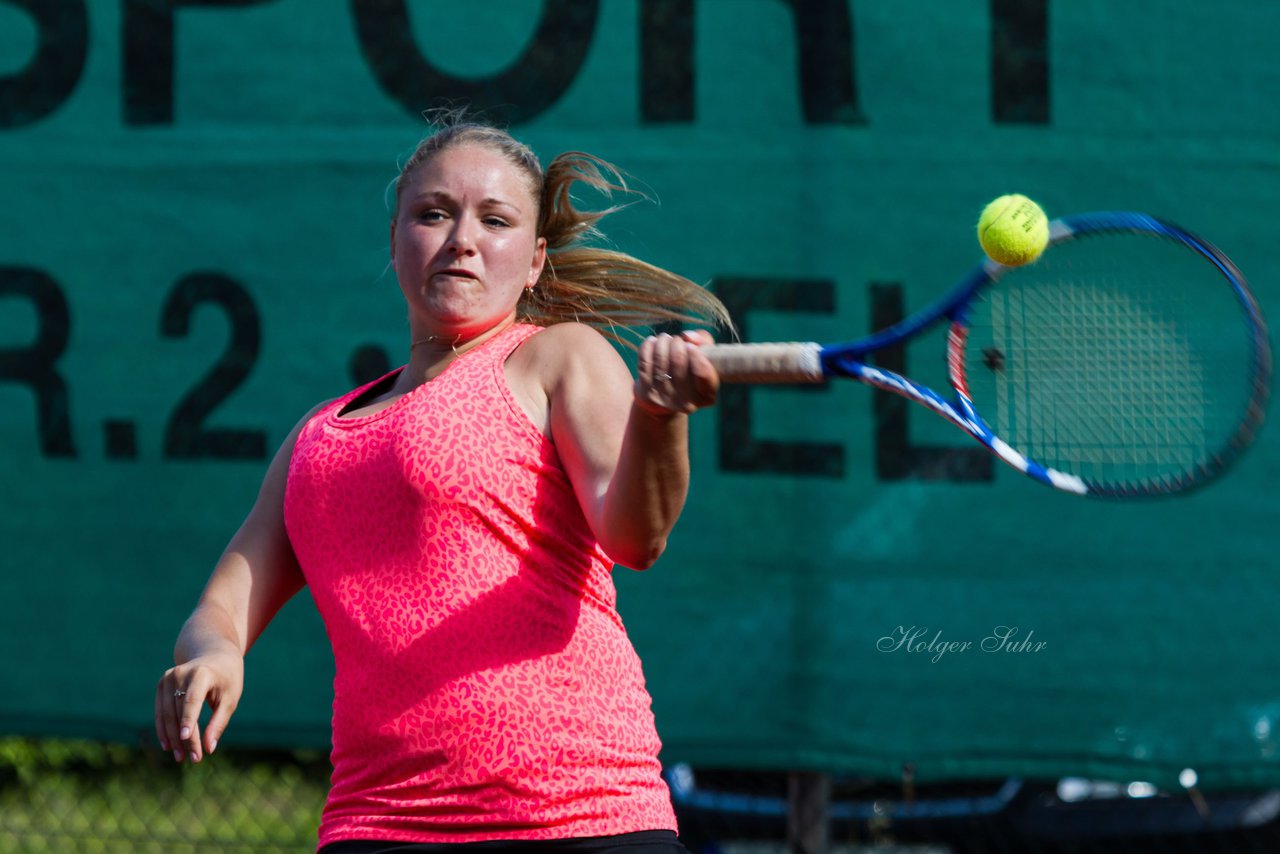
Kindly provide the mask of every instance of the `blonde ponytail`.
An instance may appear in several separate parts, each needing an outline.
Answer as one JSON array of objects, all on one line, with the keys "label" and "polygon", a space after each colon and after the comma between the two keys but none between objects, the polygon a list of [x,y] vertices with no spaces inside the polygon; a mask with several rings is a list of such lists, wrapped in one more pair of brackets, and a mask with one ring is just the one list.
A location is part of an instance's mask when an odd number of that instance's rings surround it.
[{"label": "blonde ponytail", "polygon": [[620,172],[607,162],[584,152],[567,152],[555,158],[545,171],[539,231],[548,243],[548,261],[536,286],[522,302],[519,310],[526,321],[542,325],[574,321],[592,325],[608,337],[631,347],[647,328],[670,322],[733,329],[727,310],[713,294],[688,279],[627,254],[589,244],[604,239],[596,224],[620,205],[597,211],[577,210],[569,190],[578,181],[605,196],[617,194],[643,195],[629,188]]}]

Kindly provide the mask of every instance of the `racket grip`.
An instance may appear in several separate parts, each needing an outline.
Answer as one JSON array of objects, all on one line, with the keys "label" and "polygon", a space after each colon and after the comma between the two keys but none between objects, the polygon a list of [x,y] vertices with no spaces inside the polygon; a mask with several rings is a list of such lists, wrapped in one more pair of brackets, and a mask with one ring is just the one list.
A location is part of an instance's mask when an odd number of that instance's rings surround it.
[{"label": "racket grip", "polygon": [[820,358],[821,344],[806,342],[786,343],[724,344],[707,347],[702,350],[717,370],[722,381],[728,383],[758,383],[817,384],[825,381]]}]

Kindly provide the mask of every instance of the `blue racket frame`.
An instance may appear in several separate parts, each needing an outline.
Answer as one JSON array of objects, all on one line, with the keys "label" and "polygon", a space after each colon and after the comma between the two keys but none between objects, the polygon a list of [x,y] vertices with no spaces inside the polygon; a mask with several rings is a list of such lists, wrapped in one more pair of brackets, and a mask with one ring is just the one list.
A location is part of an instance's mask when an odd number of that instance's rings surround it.
[{"label": "blue racket frame", "polygon": [[[1250,337],[1252,393],[1237,430],[1219,450],[1204,459],[1194,470],[1158,483],[1130,484],[1100,484],[1039,464],[1005,443],[975,410],[965,385],[963,355],[967,332],[966,311],[977,292],[995,284],[1010,268],[989,260],[974,268],[939,300],[903,321],[862,339],[820,347],[818,357],[823,375],[849,377],[920,403],[955,424],[1012,467],[1043,484],[1071,493],[1098,497],[1123,498],[1153,496],[1187,491],[1221,475],[1250,443],[1264,419],[1269,396],[1272,361],[1266,325],[1262,313],[1242,274],[1228,257],[1210,243],[1169,222],[1138,212],[1106,211],[1064,217],[1050,223],[1050,251],[1053,245],[1095,232],[1147,232],[1180,242],[1215,265],[1229,284],[1242,311]],[[904,376],[866,363],[867,355],[906,340],[944,321],[951,322],[948,344],[948,367],[954,395],[951,400]]]}]

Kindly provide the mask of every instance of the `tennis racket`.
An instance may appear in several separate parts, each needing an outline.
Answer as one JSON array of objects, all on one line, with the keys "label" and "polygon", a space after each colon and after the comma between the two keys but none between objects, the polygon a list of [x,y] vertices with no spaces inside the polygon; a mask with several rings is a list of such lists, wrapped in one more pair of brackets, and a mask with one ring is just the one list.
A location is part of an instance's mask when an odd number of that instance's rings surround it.
[{"label": "tennis racket", "polygon": [[[1051,222],[1049,247],[1034,264],[1010,269],[991,260],[975,268],[930,308],[858,341],[835,343],[718,344],[707,351],[725,383],[820,383],[831,377],[848,377],[919,402],[959,427],[1015,469],[1043,483],[1071,493],[1108,498],[1154,497],[1189,491],[1221,475],[1250,444],[1264,419],[1273,362],[1264,320],[1243,276],[1228,257],[1208,242],[1172,224],[1139,212],[1101,212],[1068,217]],[[868,363],[874,353],[918,335],[944,321],[950,324],[945,355],[952,392],[945,396],[910,379]]]}]

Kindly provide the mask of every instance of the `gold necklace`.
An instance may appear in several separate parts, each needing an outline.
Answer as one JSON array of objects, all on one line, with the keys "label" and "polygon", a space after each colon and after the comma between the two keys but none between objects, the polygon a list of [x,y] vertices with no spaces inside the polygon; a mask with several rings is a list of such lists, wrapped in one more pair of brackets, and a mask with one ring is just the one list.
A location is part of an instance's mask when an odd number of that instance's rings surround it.
[{"label": "gold necklace", "polygon": [[[411,352],[420,345],[425,344],[448,340],[448,336],[442,336],[432,335],[424,338],[413,341],[410,346]],[[453,337],[449,344],[456,356],[457,352],[457,345],[461,338],[461,332],[457,336]]]}]

